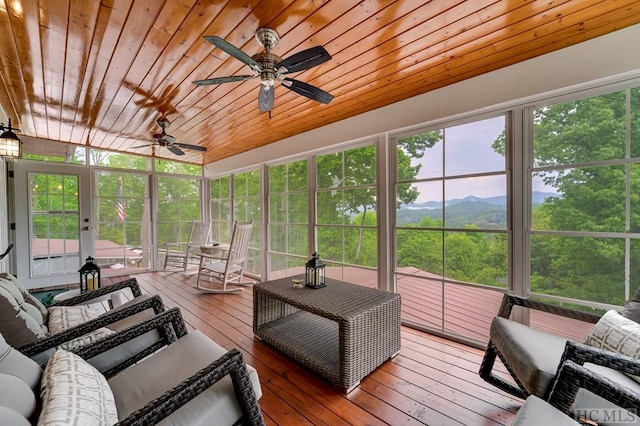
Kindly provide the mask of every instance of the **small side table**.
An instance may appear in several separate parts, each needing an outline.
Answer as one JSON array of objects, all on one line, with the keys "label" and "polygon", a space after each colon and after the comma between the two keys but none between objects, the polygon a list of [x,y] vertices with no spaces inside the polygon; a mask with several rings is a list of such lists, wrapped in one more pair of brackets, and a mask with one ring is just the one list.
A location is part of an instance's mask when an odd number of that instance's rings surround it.
[{"label": "small side table", "polygon": [[216,243],[212,244],[202,245],[199,248],[201,253],[209,255],[213,255],[215,254],[221,249],[220,244]]}]

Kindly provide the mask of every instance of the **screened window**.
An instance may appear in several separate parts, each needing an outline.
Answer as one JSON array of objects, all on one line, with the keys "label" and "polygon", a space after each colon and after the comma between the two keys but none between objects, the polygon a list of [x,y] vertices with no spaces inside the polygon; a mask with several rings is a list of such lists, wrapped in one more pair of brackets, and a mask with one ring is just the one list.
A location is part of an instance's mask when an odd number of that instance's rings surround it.
[{"label": "screened window", "polygon": [[98,166],[108,168],[116,168],[132,170],[147,171],[151,171],[152,159],[150,158],[136,155],[92,149],[90,151],[90,164],[93,166]]},{"label": "screened window", "polygon": [[326,273],[328,277],[358,284],[376,287],[378,258],[377,239],[377,191],[376,148],[374,144],[317,157],[316,224],[316,247],[319,255],[327,264]]},{"label": "screened window", "polygon": [[261,230],[262,226],[261,221],[261,193],[260,188],[261,182],[259,169],[234,175],[234,192],[233,197],[234,215],[234,219],[241,222],[247,222],[253,220],[253,227],[251,241],[249,249],[249,258],[245,270],[255,276],[260,276],[262,267],[261,254]]},{"label": "screened window", "polygon": [[532,108],[533,126],[533,154],[529,178],[533,189],[530,231],[530,283],[532,291],[543,294],[566,297],[607,304],[622,305],[637,285],[630,289],[630,283],[638,283],[640,276],[637,265],[640,257],[638,234],[640,227],[639,205],[640,193],[640,92],[638,87],[586,98]]},{"label": "screened window", "polygon": [[396,211],[395,244],[396,248],[395,273],[398,292],[403,296],[403,318],[446,331],[482,340],[486,339],[490,317],[477,315],[470,321],[477,309],[497,309],[502,294],[485,288],[490,287],[506,288],[508,283],[508,255],[509,251],[507,209],[508,198],[507,163],[505,159],[506,139],[506,116],[495,117],[464,124],[406,135],[395,139],[396,153],[396,174],[395,193]]},{"label": "screened window", "polygon": [[269,167],[269,193],[268,197],[269,215],[269,262],[270,278],[272,279],[304,273],[304,263],[309,259],[308,224],[308,196],[307,173],[307,160]]},{"label": "screened window", "polygon": [[[181,177],[158,176],[157,180],[158,208],[157,216],[158,240],[158,247],[160,254],[167,242],[176,243],[184,243],[188,241],[190,226],[192,221],[201,219],[201,208],[200,179]],[[159,259],[159,265],[163,265],[164,259]]]},{"label": "screened window", "polygon": [[72,144],[52,141],[48,139],[45,144],[35,140],[25,138],[22,142],[23,155],[23,159],[42,161],[57,163],[82,164],[86,164],[86,147]]},{"label": "screened window", "polygon": [[166,160],[164,159],[159,159],[155,158],[154,161],[155,172],[186,175],[195,176],[202,176],[203,170],[202,166],[198,165]]},{"label": "screened window", "polygon": [[212,226],[211,239],[215,241],[230,241],[231,225],[231,201],[230,176],[226,176],[211,180],[210,185],[210,211]]}]

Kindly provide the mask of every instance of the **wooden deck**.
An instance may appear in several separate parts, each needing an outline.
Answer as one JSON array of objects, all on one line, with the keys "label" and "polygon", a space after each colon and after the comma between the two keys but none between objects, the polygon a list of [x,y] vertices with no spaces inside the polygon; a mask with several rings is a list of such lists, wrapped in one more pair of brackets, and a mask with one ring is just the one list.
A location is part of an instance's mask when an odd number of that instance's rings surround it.
[{"label": "wooden deck", "polygon": [[260,402],[267,425],[497,425],[509,423],[523,401],[497,390],[480,379],[478,371],[483,351],[405,327],[402,330],[402,348],[400,354],[385,363],[363,380],[357,388],[347,395],[340,394],[306,368],[253,337],[252,328],[252,291],[248,289],[242,293],[221,295],[201,294],[194,288],[195,277],[184,277],[181,273],[153,272],[134,275],[144,292],[160,294],[166,306],[180,308],[188,325],[203,332],[225,348],[239,348],[248,363],[255,367],[259,373],[263,394]]}]

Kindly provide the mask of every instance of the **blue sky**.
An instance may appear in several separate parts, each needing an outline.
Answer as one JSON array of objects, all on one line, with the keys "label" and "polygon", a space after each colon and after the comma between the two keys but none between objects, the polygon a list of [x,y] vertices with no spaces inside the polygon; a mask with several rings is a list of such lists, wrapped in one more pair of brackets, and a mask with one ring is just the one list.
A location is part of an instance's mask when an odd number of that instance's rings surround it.
[{"label": "blue sky", "polygon": [[[443,149],[445,150],[444,165],[447,176],[492,172],[505,170],[505,158],[493,150],[492,145],[505,128],[505,116],[500,116],[457,126],[445,128],[444,141],[439,142],[425,153],[424,157],[413,161],[413,166],[421,162],[422,166],[418,178],[435,178],[443,176]],[[505,195],[507,190],[506,175],[456,179],[446,181],[445,190],[445,200],[462,198],[472,195],[483,198]],[[435,201],[442,201],[442,191],[440,183],[424,183],[415,185],[419,189],[420,194],[416,202]],[[554,192],[552,188],[545,187],[538,179],[534,184],[533,191]]]}]

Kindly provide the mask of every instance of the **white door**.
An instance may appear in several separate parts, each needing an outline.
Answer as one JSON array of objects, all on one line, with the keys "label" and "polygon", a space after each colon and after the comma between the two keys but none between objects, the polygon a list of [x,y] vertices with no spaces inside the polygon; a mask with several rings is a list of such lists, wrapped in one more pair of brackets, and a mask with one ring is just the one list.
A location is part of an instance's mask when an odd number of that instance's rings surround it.
[{"label": "white door", "polygon": [[94,244],[91,220],[91,189],[89,169],[85,166],[24,161],[15,164],[16,251],[17,259],[17,273],[20,280],[28,288],[36,288],[75,283],[79,281],[78,269],[84,264],[84,259],[92,253]]}]

